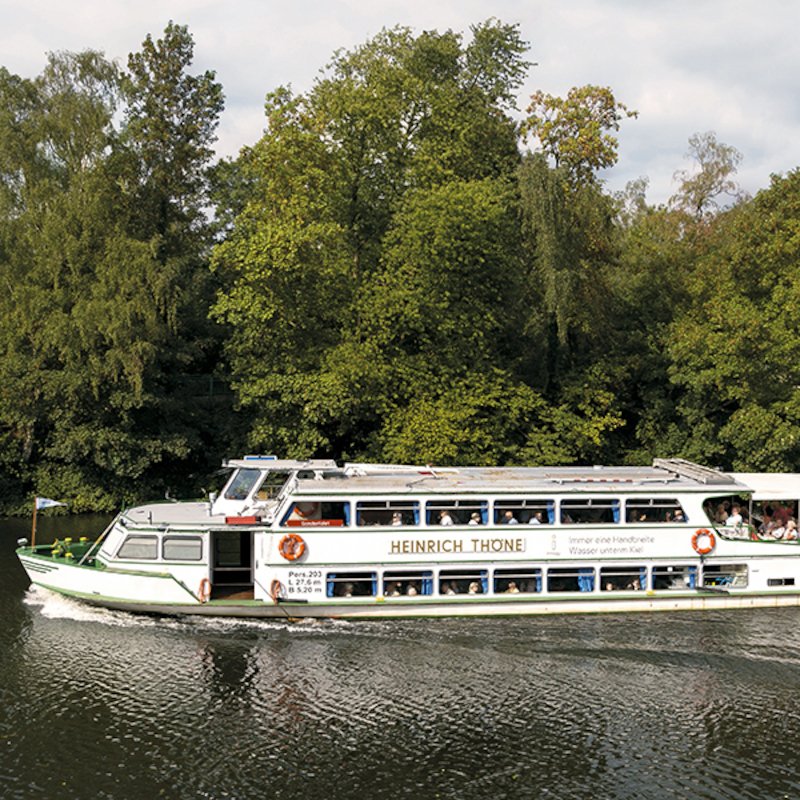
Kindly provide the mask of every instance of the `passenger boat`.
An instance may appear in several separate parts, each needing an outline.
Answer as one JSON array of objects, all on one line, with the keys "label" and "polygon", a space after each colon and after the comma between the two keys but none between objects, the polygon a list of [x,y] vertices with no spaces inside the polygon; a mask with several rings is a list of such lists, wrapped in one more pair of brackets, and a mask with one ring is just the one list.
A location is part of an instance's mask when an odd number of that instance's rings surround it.
[{"label": "passenger boat", "polygon": [[144,504],[121,512],[97,541],[61,539],[52,544],[30,546],[22,539],[17,554],[33,584],[102,607],[138,612],[272,618],[396,618],[673,610],[800,605],[800,547],[786,522],[780,539],[774,525],[779,516],[797,519],[800,475],[730,474],[679,459],[656,459],[652,467],[448,468],[284,460],[269,456],[250,456],[224,464],[232,471],[221,493],[202,502]]}]

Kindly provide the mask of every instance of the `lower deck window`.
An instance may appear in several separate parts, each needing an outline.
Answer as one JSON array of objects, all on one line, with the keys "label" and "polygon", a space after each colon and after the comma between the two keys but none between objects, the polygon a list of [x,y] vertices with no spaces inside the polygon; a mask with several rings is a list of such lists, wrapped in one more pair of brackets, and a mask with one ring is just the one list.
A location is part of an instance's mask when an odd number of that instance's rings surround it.
[{"label": "lower deck window", "polygon": [[489,591],[488,570],[484,569],[459,569],[455,570],[441,570],[439,574],[439,594],[444,595],[469,594],[485,594]]},{"label": "lower deck window", "polygon": [[124,541],[117,554],[117,558],[124,559],[149,560],[153,560],[157,559],[158,553],[158,537],[147,535],[129,535]]},{"label": "lower deck window", "polygon": [[166,536],[163,541],[162,548],[162,555],[164,560],[175,561],[198,561],[202,559],[202,538],[199,536]]},{"label": "lower deck window", "polygon": [[643,566],[619,566],[615,567],[602,567],[600,573],[600,591],[629,591],[644,590],[648,589],[647,580],[647,569]]},{"label": "lower deck window", "polygon": [[695,589],[697,586],[697,567],[689,565],[661,565],[653,567],[652,573],[653,590],[680,590]]},{"label": "lower deck window", "polygon": [[377,595],[378,583],[376,572],[338,572],[336,573],[328,573],[326,579],[326,597],[365,597]]},{"label": "lower deck window", "polygon": [[728,587],[743,588],[748,585],[748,578],[747,565],[743,564],[732,564],[728,565],[714,564],[704,566],[703,571],[703,585],[713,587]]},{"label": "lower deck window", "polygon": [[542,570],[537,568],[516,567],[518,568],[496,569],[493,575],[493,589],[494,593],[521,594],[542,592]]},{"label": "lower deck window", "polygon": [[788,578],[771,578],[767,580],[768,587],[781,586],[795,586],[795,577],[790,577]]},{"label": "lower deck window", "polygon": [[547,587],[549,592],[590,592],[594,590],[595,582],[595,570],[591,567],[572,567],[568,568],[552,568],[547,571]]},{"label": "lower deck window", "polygon": [[384,573],[383,580],[383,593],[385,597],[431,595],[433,591],[433,571],[405,571],[397,572],[393,571]]}]

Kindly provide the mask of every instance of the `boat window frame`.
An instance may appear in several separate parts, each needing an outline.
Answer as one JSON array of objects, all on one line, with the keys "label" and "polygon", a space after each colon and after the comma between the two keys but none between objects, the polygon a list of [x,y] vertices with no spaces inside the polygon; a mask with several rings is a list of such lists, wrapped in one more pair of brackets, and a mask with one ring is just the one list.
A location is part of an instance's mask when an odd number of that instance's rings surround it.
[{"label": "boat window frame", "polygon": [[[474,567],[467,565],[462,567],[448,567],[439,569],[436,576],[437,593],[441,596],[451,596],[446,592],[442,590],[443,580],[449,581],[452,587],[454,582],[458,582],[458,587],[453,594],[459,596],[481,596],[489,594],[489,567]],[[478,582],[481,590],[477,592],[469,593],[469,585],[474,582]]]},{"label": "boat window frame", "polygon": [[[159,541],[160,537],[156,534],[147,534],[135,532],[128,532],[125,538],[117,550],[115,558],[119,560],[132,561],[159,561]],[[123,555],[123,551],[128,543],[133,539],[152,540],[154,549],[153,548],[154,555],[150,556],[144,555],[129,556]]]},{"label": "boat window frame", "polygon": [[[546,585],[548,594],[577,593],[583,594],[594,593],[597,589],[597,568],[593,565],[584,564],[549,566],[546,571]],[[553,588],[552,580],[575,579],[575,588]]]},{"label": "boat window frame", "polygon": [[[492,574],[492,594],[541,594],[543,587],[543,568],[524,565],[493,568]],[[515,593],[508,592],[508,585],[514,578],[519,591]],[[499,587],[500,582],[505,582],[506,588],[501,590]],[[529,588],[532,582],[534,589]]]},{"label": "boat window frame", "polygon": [[[670,564],[655,564],[651,566],[650,576],[651,586],[654,591],[664,591],[668,592],[681,591],[694,591],[699,585],[700,574],[696,563],[683,563],[677,562]],[[673,575],[681,582],[676,586],[674,577],[671,586],[657,585],[670,575]]]},{"label": "boat window frame", "polygon": [[[630,564],[610,565],[606,564],[599,567],[599,589],[602,593],[628,591],[647,591],[649,586],[649,571],[646,564]],[[622,581],[614,580],[620,578],[625,579],[625,585],[619,585]],[[638,581],[638,586],[627,585]],[[612,588],[608,588],[608,583],[612,583]]]},{"label": "boat window frame", "polygon": [[[587,497],[579,496],[570,496],[559,500],[558,518],[561,525],[576,526],[619,525],[621,520],[622,502],[620,497],[592,496]],[[575,512],[582,509],[601,510],[611,510],[612,520],[582,519],[576,519],[570,512]],[[565,521],[565,512],[569,519]]]},{"label": "boat window frame", "polygon": [[[625,523],[633,525],[654,524],[683,524],[688,523],[688,515],[679,498],[655,496],[643,497],[625,497],[624,512]],[[683,516],[682,520],[658,518],[639,519],[631,518],[631,512],[638,512],[653,508],[655,517],[664,516],[671,511],[673,514],[679,510]],[[663,510],[663,514],[658,513]]]},{"label": "boat window frame", "polygon": [[454,512],[460,517],[464,517],[466,521],[458,521],[451,516],[453,523],[452,527],[469,527],[471,514],[477,512],[480,516],[482,522],[473,524],[471,527],[488,526],[490,504],[488,498],[468,498],[444,497],[432,499],[426,499],[424,509],[424,524],[429,527],[450,527],[452,526],[443,526],[438,521],[434,521],[434,513],[443,511]]},{"label": "boat window frame", "polygon": [[[325,590],[326,598],[341,600],[347,600],[363,598],[374,598],[378,596],[379,579],[377,570],[348,570],[344,572],[337,570],[325,571]],[[348,583],[354,583],[354,591],[349,598],[336,593],[336,587]],[[370,593],[360,592],[356,593],[355,589],[361,587],[369,582]]]},{"label": "boat window frame", "polygon": [[[434,572],[432,568],[416,569],[385,569],[381,576],[381,592],[385,598],[429,596],[433,594],[434,580]],[[394,595],[387,593],[387,588],[390,582],[398,582],[402,584],[413,581],[418,588],[417,594],[406,594],[409,588],[405,587],[405,591],[401,591],[399,595]]]},{"label": "boat window frame", "polygon": [[[418,526],[421,515],[421,502],[416,499],[376,499],[361,499],[355,501],[355,527],[411,527]],[[362,522],[362,512],[378,514],[382,512],[388,515],[388,522]],[[402,521],[398,526],[391,521],[394,513],[400,513]],[[369,509],[363,507],[372,505]],[[409,517],[412,521],[408,521]]]},{"label": "boat window frame", "polygon": [[[255,467],[238,467],[223,489],[223,499],[234,501],[245,501],[259,482],[259,478],[265,470]],[[239,492],[235,495],[230,494],[238,480],[244,473],[255,473],[247,489],[243,495]]]},{"label": "boat window frame", "polygon": [[[533,524],[546,526],[554,524],[556,520],[556,503],[555,498],[527,498],[514,499],[494,499],[492,516],[495,525],[509,524],[502,521],[502,516],[507,510],[518,511],[515,517],[517,524],[529,525]],[[533,514],[538,511],[544,512],[540,523],[530,523]],[[520,518],[522,512],[529,514],[524,520]]]},{"label": "boat window frame", "polygon": [[[184,534],[180,535],[167,533],[162,537],[161,546],[161,560],[168,562],[201,562],[205,559],[203,557],[204,549],[204,537],[200,534]],[[167,546],[173,541],[179,541],[183,543],[187,543],[192,540],[196,540],[199,544],[199,556],[192,558],[184,557],[178,558],[166,555]]]},{"label": "boat window frame", "polygon": [[731,563],[721,563],[715,562],[702,564],[702,588],[708,587],[724,589],[731,588],[741,589],[749,587],[749,568],[747,562]]}]

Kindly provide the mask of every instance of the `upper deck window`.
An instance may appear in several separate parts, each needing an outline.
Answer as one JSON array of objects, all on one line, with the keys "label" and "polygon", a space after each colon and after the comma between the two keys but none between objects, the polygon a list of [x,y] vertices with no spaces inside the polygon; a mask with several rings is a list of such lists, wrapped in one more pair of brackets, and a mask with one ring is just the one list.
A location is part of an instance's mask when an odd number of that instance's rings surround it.
[{"label": "upper deck window", "polygon": [[626,521],[630,523],[679,523],[688,521],[683,509],[678,499],[656,497],[658,498],[634,498],[626,500]]},{"label": "upper deck window", "polygon": [[598,498],[582,498],[578,499],[561,500],[561,524],[601,524],[618,523],[620,519],[620,501],[616,499]]},{"label": "upper deck window", "polygon": [[418,501],[405,501],[372,500],[368,501],[359,501],[356,505],[356,518],[358,526],[410,526],[419,524],[420,513],[419,509],[420,505]]},{"label": "upper deck window", "polygon": [[454,525],[484,525],[488,524],[489,505],[487,500],[463,499],[438,499],[426,503],[426,524],[447,526]]},{"label": "upper deck window", "polygon": [[293,502],[289,510],[283,517],[282,524],[291,527],[341,527],[350,525],[350,502],[334,502],[310,500]]},{"label": "upper deck window", "polygon": [[494,502],[494,524],[518,524],[543,525],[555,523],[555,504],[553,500],[541,499],[522,499],[518,500],[499,500]]},{"label": "upper deck window", "polygon": [[224,498],[233,500],[245,500],[261,475],[261,471],[257,469],[245,468],[243,469],[238,469],[225,490]]}]

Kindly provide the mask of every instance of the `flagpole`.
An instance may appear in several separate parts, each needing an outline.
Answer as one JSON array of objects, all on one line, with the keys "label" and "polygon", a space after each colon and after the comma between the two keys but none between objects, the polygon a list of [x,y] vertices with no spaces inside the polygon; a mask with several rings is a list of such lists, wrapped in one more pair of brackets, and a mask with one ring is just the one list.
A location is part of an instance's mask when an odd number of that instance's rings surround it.
[{"label": "flagpole", "polygon": [[33,511],[32,524],[31,543],[31,547],[34,548],[35,546],[36,535],[37,521],[37,499],[35,496],[34,500]]}]

